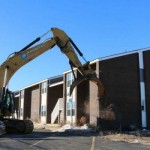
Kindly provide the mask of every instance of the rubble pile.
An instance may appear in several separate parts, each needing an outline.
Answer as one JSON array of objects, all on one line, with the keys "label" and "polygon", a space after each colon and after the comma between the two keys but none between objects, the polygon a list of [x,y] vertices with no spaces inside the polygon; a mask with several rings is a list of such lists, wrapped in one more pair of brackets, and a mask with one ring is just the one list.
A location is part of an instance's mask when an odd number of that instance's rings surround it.
[{"label": "rubble pile", "polygon": [[78,126],[67,124],[65,125],[58,130],[59,134],[62,133],[62,134],[68,136],[66,135],[79,136],[90,136],[94,134],[94,136],[97,132],[97,130],[90,128],[86,125],[86,124],[82,126]]}]

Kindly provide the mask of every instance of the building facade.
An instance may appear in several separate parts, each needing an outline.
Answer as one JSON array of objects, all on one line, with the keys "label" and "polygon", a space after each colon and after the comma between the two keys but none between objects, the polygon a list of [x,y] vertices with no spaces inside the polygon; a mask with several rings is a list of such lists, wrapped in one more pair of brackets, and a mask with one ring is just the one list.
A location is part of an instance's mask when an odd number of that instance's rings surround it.
[{"label": "building facade", "polygon": [[[63,75],[47,79],[24,88],[20,90],[18,96],[16,96],[16,101],[18,101],[16,107],[17,115],[20,119],[24,119],[29,118],[36,121],[46,124],[47,123],[58,123],[62,124],[69,123],[77,124],[81,122],[81,118],[86,118],[86,123],[98,125],[101,129],[119,128],[123,128],[127,129],[132,128],[150,128],[150,74],[150,49],[142,49],[139,50],[128,52],[107,57],[101,58],[95,60],[90,63],[92,68],[96,73],[98,78],[103,82],[105,89],[105,96],[99,101],[97,98],[97,94],[98,90],[96,85],[94,83],[87,81],[83,82],[75,88],[71,96],[69,95],[70,90],[70,86],[74,79],[73,75],[71,70],[64,72]],[[75,69],[74,72],[77,78],[81,76]]]}]

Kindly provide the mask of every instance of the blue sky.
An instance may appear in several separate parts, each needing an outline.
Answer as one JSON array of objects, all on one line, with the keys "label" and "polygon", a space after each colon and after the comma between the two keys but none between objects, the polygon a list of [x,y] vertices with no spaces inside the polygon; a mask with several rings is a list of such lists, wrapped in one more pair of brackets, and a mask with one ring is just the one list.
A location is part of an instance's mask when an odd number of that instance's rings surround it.
[{"label": "blue sky", "polygon": [[[0,64],[4,62],[9,54],[15,51],[18,51],[39,36],[46,32],[52,27],[57,27],[65,31],[73,40],[83,53],[85,58],[90,61],[97,58],[132,50],[148,47],[150,47],[150,0],[60,0],[10,0],[0,0],[0,46]],[[58,47],[55,47],[37,58],[20,69],[11,79],[9,86],[11,90],[17,90],[26,86],[44,79],[62,74],[65,71],[70,69],[67,58],[60,51]],[[52,36],[52,34],[45,36],[42,40]]]}]

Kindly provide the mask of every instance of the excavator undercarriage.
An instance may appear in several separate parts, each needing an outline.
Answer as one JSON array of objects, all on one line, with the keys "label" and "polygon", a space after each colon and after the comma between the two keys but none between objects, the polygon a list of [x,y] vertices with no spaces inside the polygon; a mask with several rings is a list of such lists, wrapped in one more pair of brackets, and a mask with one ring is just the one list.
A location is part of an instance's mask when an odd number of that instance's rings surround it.
[{"label": "excavator undercarriage", "polygon": [[12,92],[7,89],[6,90],[3,88],[1,96],[1,99],[3,99],[3,101],[1,101],[0,105],[1,111],[0,122],[1,120],[4,124],[5,128],[5,132],[8,133],[19,133],[23,134],[32,133],[32,132],[34,128],[33,122],[30,120],[23,120],[15,119],[14,114],[14,96]]},{"label": "excavator undercarriage", "polygon": [[30,120],[26,120],[12,119],[2,119],[1,121],[4,123],[5,127],[5,132],[8,133],[14,133],[27,134],[32,133],[32,132],[34,128],[33,122]]}]

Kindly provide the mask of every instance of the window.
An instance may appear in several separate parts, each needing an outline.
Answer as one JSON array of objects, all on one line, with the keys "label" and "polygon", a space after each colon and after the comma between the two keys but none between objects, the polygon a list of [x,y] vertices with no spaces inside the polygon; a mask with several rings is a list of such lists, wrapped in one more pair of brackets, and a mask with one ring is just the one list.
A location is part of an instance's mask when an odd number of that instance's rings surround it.
[{"label": "window", "polygon": [[67,75],[66,84],[67,87],[70,87],[73,81],[74,80],[73,75],[72,73],[68,73]]},{"label": "window", "polygon": [[66,95],[67,93],[66,102],[66,117],[74,117],[75,115],[75,98],[72,97],[74,96],[70,96],[70,87],[74,79],[73,73],[71,72],[67,74],[66,77]]},{"label": "window", "polygon": [[47,89],[47,82],[43,82],[42,84],[41,91],[42,94],[46,93]]},{"label": "window", "polygon": [[21,98],[24,98],[24,90],[22,90],[21,93]]},{"label": "window", "polygon": [[42,105],[41,108],[41,116],[46,116],[46,105]]},{"label": "window", "polygon": [[75,116],[75,109],[69,109],[71,110],[67,110],[67,116]]},{"label": "window", "polygon": [[20,108],[20,116],[23,116],[23,108]]},{"label": "window", "polygon": [[67,116],[75,116],[75,103],[72,99],[71,97],[67,102],[66,105],[66,110]]}]

